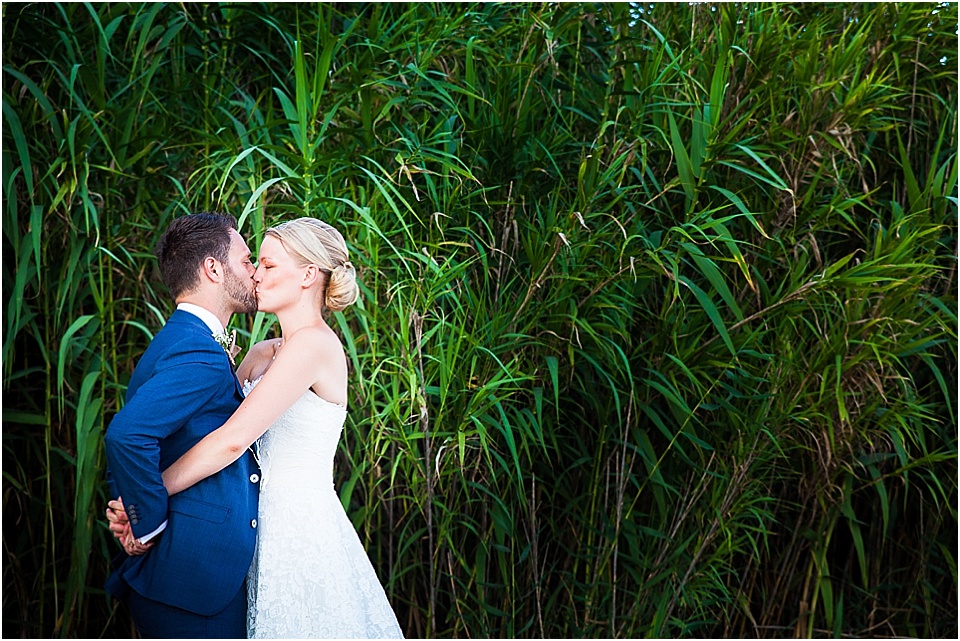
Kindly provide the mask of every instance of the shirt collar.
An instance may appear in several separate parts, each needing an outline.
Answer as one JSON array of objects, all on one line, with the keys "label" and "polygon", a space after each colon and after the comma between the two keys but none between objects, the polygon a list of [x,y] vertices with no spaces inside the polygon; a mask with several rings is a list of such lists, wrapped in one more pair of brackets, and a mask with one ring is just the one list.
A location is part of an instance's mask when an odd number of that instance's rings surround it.
[{"label": "shirt collar", "polygon": [[182,302],[177,305],[177,309],[193,314],[206,324],[214,336],[225,332],[223,325],[217,317],[211,312],[205,308],[191,303]]}]

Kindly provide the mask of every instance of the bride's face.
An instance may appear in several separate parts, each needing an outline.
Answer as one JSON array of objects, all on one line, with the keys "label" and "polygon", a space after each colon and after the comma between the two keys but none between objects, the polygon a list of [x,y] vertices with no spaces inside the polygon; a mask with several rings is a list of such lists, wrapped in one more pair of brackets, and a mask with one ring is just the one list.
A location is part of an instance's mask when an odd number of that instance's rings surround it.
[{"label": "bride's face", "polygon": [[272,236],[266,236],[260,247],[258,266],[253,278],[255,284],[259,311],[273,313],[299,301],[304,289],[303,284],[305,268],[301,266],[289,255],[280,241]]}]

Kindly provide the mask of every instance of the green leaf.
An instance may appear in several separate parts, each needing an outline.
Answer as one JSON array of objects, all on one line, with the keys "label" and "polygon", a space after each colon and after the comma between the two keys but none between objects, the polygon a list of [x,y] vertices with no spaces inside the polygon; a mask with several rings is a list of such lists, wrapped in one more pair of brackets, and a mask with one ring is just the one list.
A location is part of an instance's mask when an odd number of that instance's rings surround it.
[{"label": "green leaf", "polygon": [[671,148],[680,178],[680,182],[683,189],[689,202],[694,202],[696,195],[696,186],[694,178],[694,170],[689,156],[681,138],[672,111],[667,111],[668,120],[670,128],[671,140]]},{"label": "green leaf", "polygon": [[737,353],[728,332],[726,326],[716,306],[710,298],[704,291],[685,276],[681,275],[678,279],[678,282],[686,286],[693,293],[700,305],[707,315],[730,352],[735,357]]}]

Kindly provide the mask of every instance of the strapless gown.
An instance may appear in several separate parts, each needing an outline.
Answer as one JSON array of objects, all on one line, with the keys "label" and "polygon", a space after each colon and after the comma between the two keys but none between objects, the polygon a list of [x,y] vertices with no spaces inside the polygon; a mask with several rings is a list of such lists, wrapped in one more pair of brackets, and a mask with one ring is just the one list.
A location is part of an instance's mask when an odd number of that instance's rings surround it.
[{"label": "strapless gown", "polygon": [[[309,390],[269,428],[257,445],[261,471],[256,553],[248,575],[248,602],[247,633],[249,638],[402,638],[402,632],[372,565],[340,501],[333,484],[333,461],[346,416],[345,407],[325,401]],[[245,394],[252,390],[258,381],[244,383]]]}]

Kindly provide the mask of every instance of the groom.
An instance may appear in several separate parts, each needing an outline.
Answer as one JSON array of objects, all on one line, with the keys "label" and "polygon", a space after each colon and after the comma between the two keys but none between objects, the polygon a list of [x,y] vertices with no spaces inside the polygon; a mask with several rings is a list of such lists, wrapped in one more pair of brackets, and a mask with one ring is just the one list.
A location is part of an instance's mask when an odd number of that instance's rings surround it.
[{"label": "groom", "polygon": [[152,548],[148,555],[125,557],[106,583],[107,591],[117,598],[126,598],[139,634],[146,638],[245,638],[246,598],[245,578],[253,556],[256,538],[259,473],[249,452],[220,472],[169,498],[162,482],[161,472],[211,431],[224,424],[244,399],[223,340],[225,326],[233,313],[251,313],[257,309],[250,252],[232,216],[201,212],[175,219],[160,238],[156,250],[161,276],[177,303],[177,309],[144,352],[129,382],[125,405],[112,420],[104,437],[111,494],[122,498],[121,521],[128,520],[131,533],[123,539],[128,555]]}]

